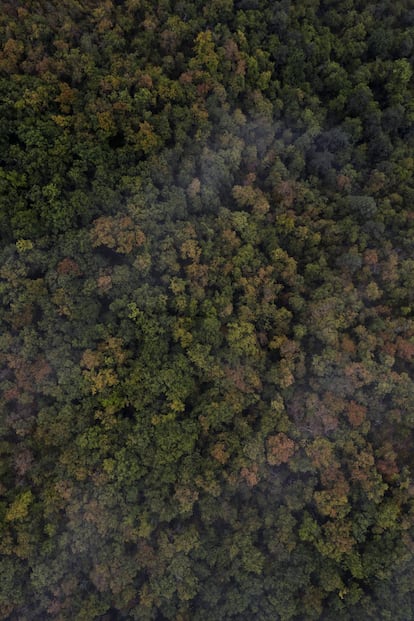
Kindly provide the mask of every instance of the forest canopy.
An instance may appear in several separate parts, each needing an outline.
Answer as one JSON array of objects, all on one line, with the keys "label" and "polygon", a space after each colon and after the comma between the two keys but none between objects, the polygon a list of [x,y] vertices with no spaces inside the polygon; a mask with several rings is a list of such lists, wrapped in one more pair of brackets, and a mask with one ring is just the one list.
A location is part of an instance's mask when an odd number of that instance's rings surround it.
[{"label": "forest canopy", "polygon": [[0,619],[8,621],[367,621],[406,621],[414,617],[414,11],[409,0],[158,0],[2,0],[0,15],[0,591]]}]

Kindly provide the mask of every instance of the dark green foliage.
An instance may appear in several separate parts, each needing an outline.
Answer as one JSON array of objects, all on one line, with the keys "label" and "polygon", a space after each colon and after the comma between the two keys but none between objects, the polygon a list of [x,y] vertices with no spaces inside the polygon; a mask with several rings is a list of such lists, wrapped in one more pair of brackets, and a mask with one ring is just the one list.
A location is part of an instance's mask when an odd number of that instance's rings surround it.
[{"label": "dark green foliage", "polygon": [[124,1],[4,2],[0,17],[0,399],[0,619],[11,621],[205,621],[410,620],[414,613],[414,528],[412,435],[414,428],[414,260],[414,133],[414,15],[409,2],[218,0],[210,2]]}]

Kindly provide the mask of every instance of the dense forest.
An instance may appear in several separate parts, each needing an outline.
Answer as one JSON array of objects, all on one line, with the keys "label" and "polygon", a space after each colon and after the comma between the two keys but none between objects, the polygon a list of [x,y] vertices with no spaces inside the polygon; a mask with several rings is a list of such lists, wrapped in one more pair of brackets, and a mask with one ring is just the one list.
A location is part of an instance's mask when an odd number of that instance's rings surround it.
[{"label": "dense forest", "polygon": [[409,0],[0,0],[0,475],[0,619],[11,621],[368,621],[409,621],[414,615],[414,7]]}]

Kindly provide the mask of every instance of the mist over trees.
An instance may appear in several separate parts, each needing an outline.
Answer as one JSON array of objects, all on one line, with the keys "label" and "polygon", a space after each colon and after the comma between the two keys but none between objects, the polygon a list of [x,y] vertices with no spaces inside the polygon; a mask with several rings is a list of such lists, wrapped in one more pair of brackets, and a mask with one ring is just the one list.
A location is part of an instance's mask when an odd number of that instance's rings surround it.
[{"label": "mist over trees", "polygon": [[409,0],[213,0],[209,2],[129,0],[2,0],[0,16],[0,618],[9,621],[317,621],[409,620],[414,617],[414,210],[414,11]]}]

